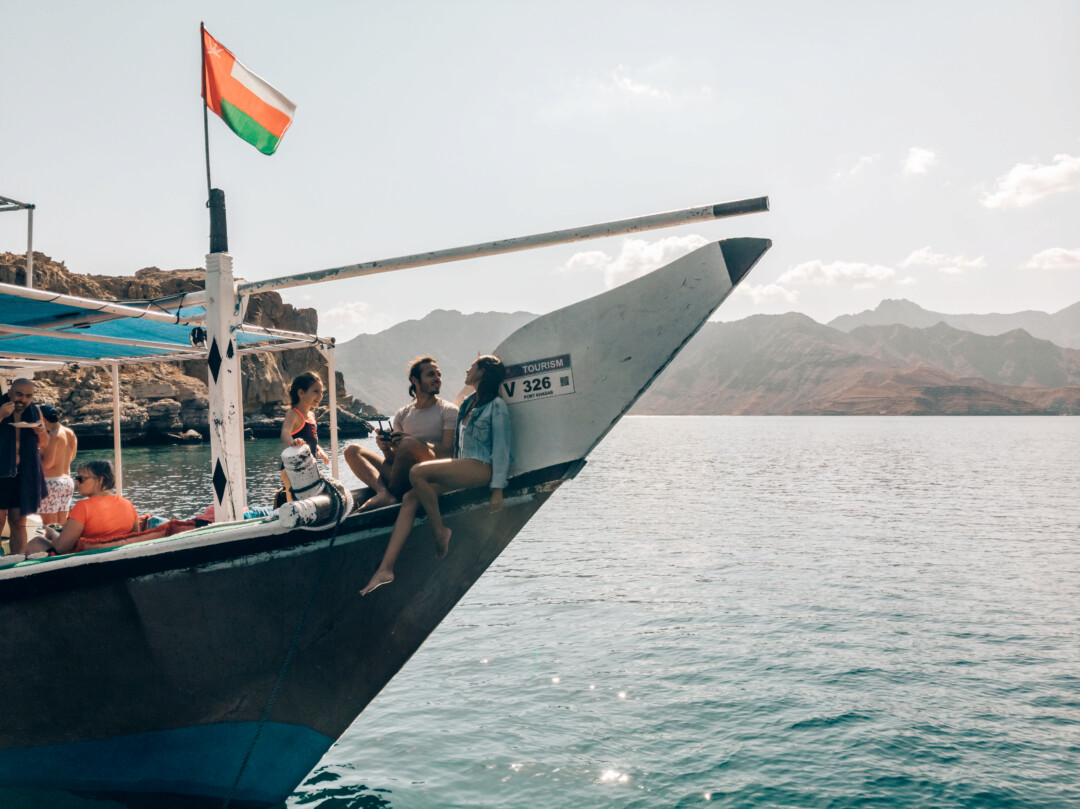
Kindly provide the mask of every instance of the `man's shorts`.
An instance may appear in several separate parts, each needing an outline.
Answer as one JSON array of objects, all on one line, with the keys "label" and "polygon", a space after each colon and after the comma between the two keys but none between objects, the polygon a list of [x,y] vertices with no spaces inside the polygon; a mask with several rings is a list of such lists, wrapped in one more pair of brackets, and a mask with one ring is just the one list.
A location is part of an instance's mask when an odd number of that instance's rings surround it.
[{"label": "man's shorts", "polygon": [[51,514],[70,511],[75,485],[73,479],[69,476],[60,476],[62,477],[45,478],[47,494],[39,506],[39,514]]},{"label": "man's shorts", "polygon": [[18,509],[20,502],[20,488],[21,478],[17,475],[13,477],[0,477],[0,510]]}]

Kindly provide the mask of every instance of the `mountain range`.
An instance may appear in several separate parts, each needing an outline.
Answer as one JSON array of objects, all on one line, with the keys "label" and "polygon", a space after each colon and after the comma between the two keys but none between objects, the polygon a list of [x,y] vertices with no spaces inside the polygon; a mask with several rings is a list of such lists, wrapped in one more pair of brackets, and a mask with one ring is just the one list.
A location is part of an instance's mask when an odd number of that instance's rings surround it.
[{"label": "mountain range", "polygon": [[1020,328],[1032,336],[1043,339],[1064,347],[1080,348],[1080,301],[1052,314],[1031,310],[1007,314],[948,314],[929,311],[910,301],[902,299],[885,299],[875,309],[852,315],[841,315],[826,325],[848,333],[860,326],[903,325],[915,328],[927,328],[942,322],[959,330],[993,337]]},{"label": "mountain range", "polygon": [[[821,324],[802,314],[756,315],[731,323],[708,322],[639,401],[632,412],[643,414],[740,414],[744,415],[879,414],[1038,414],[1080,413],[1080,350],[1032,335],[1023,324],[1080,344],[1080,302],[1057,313],[1023,312],[1012,315],[945,315],[929,312],[908,301],[885,301],[876,309]],[[353,394],[390,414],[407,400],[407,363],[419,353],[434,353],[444,373],[444,397],[453,398],[475,354],[493,350],[503,338],[536,316],[525,312],[464,314],[439,309],[424,318],[399,324],[379,334],[360,336],[337,347],[337,364]],[[1005,330],[990,335],[950,324],[948,319],[971,320],[981,331]]]}]

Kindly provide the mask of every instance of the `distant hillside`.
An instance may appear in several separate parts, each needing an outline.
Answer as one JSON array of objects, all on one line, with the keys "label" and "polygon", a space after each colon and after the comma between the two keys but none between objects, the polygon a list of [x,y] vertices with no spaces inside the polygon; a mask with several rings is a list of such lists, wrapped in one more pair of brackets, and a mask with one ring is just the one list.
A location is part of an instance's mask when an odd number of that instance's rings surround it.
[{"label": "distant hillside", "polygon": [[732,323],[708,323],[638,403],[633,412],[655,414],[1008,414],[1080,411],[1080,351],[1061,348],[1018,331],[994,338],[971,334],[941,324],[922,330],[899,326],[863,327],[848,335],[795,313],[777,316],[758,315]]},{"label": "distant hillside", "polygon": [[861,326],[903,325],[913,328],[927,328],[943,322],[956,329],[994,337],[1021,328],[1033,337],[1051,341],[1059,346],[1080,349],[1080,301],[1053,314],[1031,310],[1008,314],[946,314],[929,311],[908,300],[885,299],[875,309],[852,315],[841,315],[826,325],[848,333]]},{"label": "distant hillside", "polygon": [[[861,325],[849,333],[818,323],[805,315],[791,313],[780,316],[760,315],[729,323],[707,323],[631,411],[643,414],[973,414],[1080,413],[1080,350],[1064,348],[1017,329],[992,337],[955,328],[937,320],[924,328],[899,325]],[[430,350],[443,367],[445,396],[457,394],[464,371],[479,350],[488,350],[534,316],[526,313],[465,315],[439,310],[418,321],[405,322],[377,335],[364,335],[340,347],[338,364],[351,391],[391,412],[406,400],[405,367],[415,355]]]},{"label": "distant hillside", "polygon": [[537,316],[526,312],[504,313],[493,312],[464,315],[458,311],[436,310],[419,320],[405,321],[374,335],[361,335],[338,346],[335,355],[336,368],[342,373],[347,385],[356,396],[390,416],[408,400],[407,372],[410,362],[419,355],[430,354],[438,360],[443,378],[443,397],[452,399],[462,389],[466,370],[479,353],[489,353],[508,335]]}]

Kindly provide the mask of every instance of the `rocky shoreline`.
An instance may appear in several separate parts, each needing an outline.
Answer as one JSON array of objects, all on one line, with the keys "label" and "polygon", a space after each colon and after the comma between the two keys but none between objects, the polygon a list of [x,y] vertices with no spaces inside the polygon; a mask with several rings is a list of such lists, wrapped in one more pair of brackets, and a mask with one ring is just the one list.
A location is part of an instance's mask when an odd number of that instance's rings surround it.
[{"label": "rocky shoreline", "polygon": [[[195,443],[209,438],[207,372],[203,361],[120,366],[120,419],[122,440],[128,445]],[[56,406],[63,422],[75,432],[84,449],[113,445],[113,408],[112,381],[106,369],[87,365],[70,365],[61,370],[36,373],[37,401]],[[288,405],[288,386],[296,375],[311,370],[327,380],[327,360],[313,347],[289,351],[245,356],[242,361],[243,400],[246,434],[250,437],[278,437]],[[90,276],[77,274],[41,253],[35,253],[35,288],[105,300],[146,299],[203,289],[202,269],[164,271],[157,268],[140,269],[132,276]],[[317,333],[318,318],[315,309],[298,309],[283,302],[276,292],[253,295],[247,308],[247,322],[310,334]],[[340,437],[362,437],[368,434],[367,421],[376,414],[375,409],[347,394],[341,373],[336,378]],[[0,252],[0,281],[25,286],[25,256]],[[320,435],[329,436],[329,411],[325,406],[316,413]]]}]

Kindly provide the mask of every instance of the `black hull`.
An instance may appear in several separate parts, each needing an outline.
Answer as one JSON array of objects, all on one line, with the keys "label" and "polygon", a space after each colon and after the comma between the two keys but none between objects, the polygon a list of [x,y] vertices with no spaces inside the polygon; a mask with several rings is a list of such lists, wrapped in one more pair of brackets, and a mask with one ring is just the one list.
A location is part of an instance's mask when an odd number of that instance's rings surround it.
[{"label": "black hull", "polygon": [[[40,562],[32,574],[0,582],[1,664],[25,683],[48,684],[41,697],[9,702],[0,725],[0,787],[32,787],[103,793],[130,801],[167,793],[205,798],[216,804],[229,793],[256,732],[261,733],[233,799],[251,805],[270,805],[283,800],[404,664],[558,486],[580,468],[580,463],[562,465],[515,478],[506,492],[506,506],[497,516],[488,513],[486,488],[444,496],[442,509],[454,537],[448,557],[438,560],[426,519],[417,523],[396,567],[396,581],[362,598],[358,592],[380,561],[397,508],[351,517],[337,530],[301,531],[189,547],[130,557],[113,554],[96,563],[60,567],[59,559]],[[309,599],[311,607],[267,723],[260,722]],[[121,756],[128,758],[114,775],[106,762]]]}]

